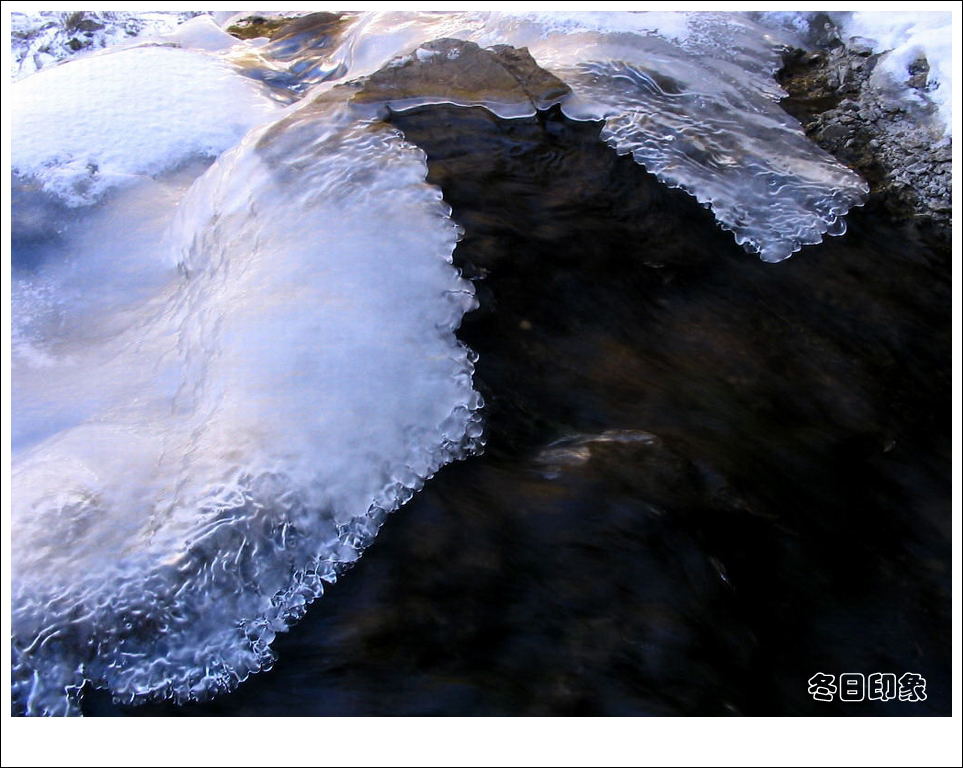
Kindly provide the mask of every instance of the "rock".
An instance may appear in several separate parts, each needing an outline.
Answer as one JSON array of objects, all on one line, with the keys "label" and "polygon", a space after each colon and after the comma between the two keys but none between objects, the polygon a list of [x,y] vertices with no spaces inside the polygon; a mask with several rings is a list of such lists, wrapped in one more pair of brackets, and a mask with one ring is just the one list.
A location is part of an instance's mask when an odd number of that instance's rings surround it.
[{"label": "rock", "polygon": [[[851,133],[849,128],[845,124],[837,123],[829,126],[823,130],[820,134],[821,139],[825,142],[834,142],[846,139]],[[848,123],[852,119],[845,121]]]},{"label": "rock", "polygon": [[369,77],[352,100],[357,103],[383,102],[396,108],[422,103],[442,101],[460,105],[498,105],[496,111],[516,116],[546,109],[559,101],[570,89],[566,84],[537,65],[527,50],[502,45],[484,49],[470,42],[446,38],[426,43],[404,57],[393,61]]},{"label": "rock", "polygon": [[104,29],[105,25],[91,18],[83,18],[77,23],[75,28],[79,31],[89,35],[97,31]]},{"label": "rock", "polygon": [[227,32],[233,36],[243,40],[262,37],[273,38],[279,30],[289,23],[290,19],[278,18],[268,18],[256,15],[252,15],[241,20],[227,28]]},{"label": "rock", "polygon": [[570,90],[568,85],[547,71],[539,67],[531,56],[527,48],[516,49],[508,45],[496,45],[490,49],[497,59],[518,81],[524,91],[528,94],[534,105],[541,110],[559,102]]},{"label": "rock", "polygon": [[922,90],[926,88],[929,71],[929,64],[925,57],[918,57],[909,67],[910,78],[907,81],[907,85],[918,90]]},{"label": "rock", "polygon": [[[949,241],[950,177],[937,172],[939,165],[950,161],[950,143],[933,134],[931,109],[893,100],[874,88],[871,79],[879,56],[858,45],[838,43],[817,52],[795,51],[788,53],[778,79],[789,94],[782,106],[801,121],[814,141],[858,172],[871,184],[871,198],[877,198],[896,218],[917,223],[933,223],[945,242]],[[929,66],[925,58],[921,57],[911,64],[908,85],[917,89],[924,98]]]}]

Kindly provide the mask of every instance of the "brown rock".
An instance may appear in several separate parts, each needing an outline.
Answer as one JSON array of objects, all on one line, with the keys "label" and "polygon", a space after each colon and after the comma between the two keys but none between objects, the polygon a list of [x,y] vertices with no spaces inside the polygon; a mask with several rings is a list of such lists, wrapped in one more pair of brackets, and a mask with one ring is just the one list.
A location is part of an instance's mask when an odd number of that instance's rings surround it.
[{"label": "brown rock", "polygon": [[473,43],[444,37],[424,44],[407,56],[390,63],[369,77],[352,100],[357,103],[383,102],[398,109],[416,102],[448,102],[460,105],[479,105],[503,107],[502,111],[529,113],[555,104],[570,90],[566,84],[537,65],[527,50],[503,46],[484,49]]}]

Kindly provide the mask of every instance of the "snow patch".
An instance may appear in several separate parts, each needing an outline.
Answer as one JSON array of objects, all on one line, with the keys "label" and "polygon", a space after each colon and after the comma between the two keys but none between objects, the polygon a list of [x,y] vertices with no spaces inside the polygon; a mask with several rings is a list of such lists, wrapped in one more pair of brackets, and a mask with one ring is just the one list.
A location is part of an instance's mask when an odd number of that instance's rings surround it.
[{"label": "snow patch", "polygon": [[844,39],[864,41],[876,52],[885,54],[877,66],[875,74],[881,75],[894,90],[894,97],[922,102],[921,97],[906,84],[912,75],[911,67],[921,58],[925,58],[929,68],[926,78],[926,97],[936,105],[939,119],[946,135],[951,133],[952,111],[952,17],[949,13],[931,12],[857,12],[850,14],[838,14],[837,19]]},{"label": "snow patch", "polygon": [[12,168],[19,177],[36,179],[44,190],[75,206],[94,203],[111,187],[126,184],[138,177],[163,172],[195,156],[216,156],[238,142],[250,128],[277,115],[280,107],[267,96],[259,84],[234,72],[229,65],[203,53],[148,45],[73,60],[15,83],[12,89],[13,139]]}]

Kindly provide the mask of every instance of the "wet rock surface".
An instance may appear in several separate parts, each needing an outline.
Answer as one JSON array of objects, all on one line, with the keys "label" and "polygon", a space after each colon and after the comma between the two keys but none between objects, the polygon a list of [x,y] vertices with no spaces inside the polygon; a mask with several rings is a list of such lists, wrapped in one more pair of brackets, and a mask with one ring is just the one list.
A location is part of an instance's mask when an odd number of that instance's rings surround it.
[{"label": "wet rock surface", "polygon": [[948,243],[950,235],[951,206],[951,144],[949,138],[941,138],[932,123],[933,107],[925,105],[927,63],[924,57],[917,61],[907,83],[922,103],[888,98],[872,80],[881,55],[855,45],[845,45],[831,32],[819,50],[795,50],[789,54],[778,79],[790,95],[781,105],[801,121],[808,136],[842,162],[860,173],[871,184],[871,192],[894,218],[914,221]]},{"label": "wet rock surface", "polygon": [[[475,281],[481,308],[467,316],[459,336],[479,354],[475,386],[486,396],[487,453],[444,469],[389,521],[359,564],[274,645],[279,659],[274,669],[207,704],[118,707],[97,691],[85,697],[85,712],[94,715],[944,715],[950,712],[950,254],[891,217],[879,200],[849,215],[849,232],[773,266],[744,253],[701,206],[600,144],[598,124],[568,122],[554,110],[530,119],[503,121],[482,109],[432,106],[392,116],[392,122],[429,154],[430,181],[440,186],[466,232],[455,261]],[[926,702],[817,703],[807,694],[807,680],[816,672],[920,672],[928,681]]]},{"label": "wet rock surface", "polygon": [[390,63],[366,79],[362,90],[352,98],[358,103],[385,102],[399,108],[410,102],[446,101],[466,106],[484,104],[498,105],[499,110],[531,112],[554,105],[571,90],[565,83],[536,64],[527,50],[504,45],[482,48],[472,42],[446,38],[426,43],[408,55]]},{"label": "wet rock surface", "polygon": [[274,18],[256,15],[252,15],[239,20],[235,23],[226,28],[226,32],[239,39],[245,40],[265,37],[271,39],[277,35],[280,29],[291,23],[287,18]]}]

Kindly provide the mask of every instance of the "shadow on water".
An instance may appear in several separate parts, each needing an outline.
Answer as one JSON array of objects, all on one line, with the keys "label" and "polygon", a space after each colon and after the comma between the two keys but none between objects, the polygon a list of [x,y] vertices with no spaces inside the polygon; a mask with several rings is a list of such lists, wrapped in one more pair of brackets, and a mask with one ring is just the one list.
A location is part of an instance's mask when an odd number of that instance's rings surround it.
[{"label": "shadow on water", "polygon": [[[431,175],[467,232],[455,261],[476,283],[482,308],[466,317],[459,336],[480,355],[476,381],[486,398],[487,454],[446,468],[407,506],[390,519],[360,564],[315,605],[301,624],[276,640],[277,665],[229,694],[206,704],[117,707],[100,691],[86,696],[86,714],[165,715],[948,715],[950,711],[950,256],[870,207],[850,214],[850,232],[773,266],[743,252],[698,204],[598,143],[598,124],[569,122],[553,111],[528,120],[502,121],[480,109],[435,106],[393,116],[391,120],[428,153]],[[807,679],[817,672],[920,672],[928,681],[926,702],[815,703],[807,692]],[[624,439],[597,439],[608,430],[636,430]]]}]

